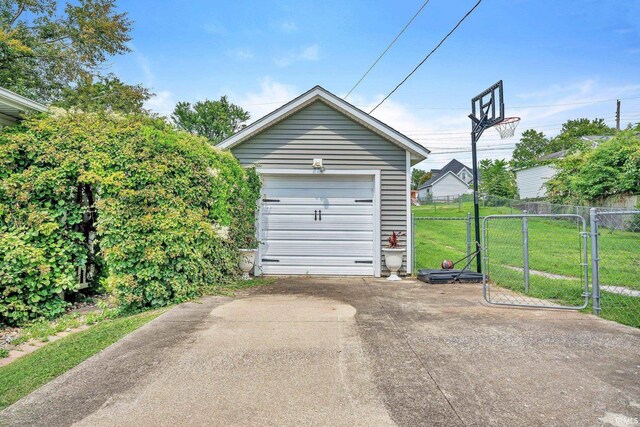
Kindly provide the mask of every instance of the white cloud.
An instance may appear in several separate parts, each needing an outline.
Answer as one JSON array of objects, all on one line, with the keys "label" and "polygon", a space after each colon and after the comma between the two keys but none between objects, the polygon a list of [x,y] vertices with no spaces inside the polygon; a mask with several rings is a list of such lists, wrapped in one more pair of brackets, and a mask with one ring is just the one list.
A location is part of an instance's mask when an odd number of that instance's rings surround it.
[{"label": "white cloud", "polygon": [[253,58],[254,54],[252,50],[250,49],[240,48],[233,52],[233,56],[240,60],[248,60]]},{"label": "white cloud", "polygon": [[159,92],[145,103],[145,108],[164,116],[168,116],[172,113],[176,103],[173,94],[169,91],[164,90]]},{"label": "white cloud", "polygon": [[251,122],[259,119],[287,102],[300,95],[300,91],[294,86],[281,83],[275,81],[269,77],[265,77],[260,80],[260,90],[256,92],[249,92],[241,95],[230,97],[236,100],[233,102],[241,106],[251,114]]},{"label": "white cloud", "polygon": [[317,61],[319,58],[319,48],[317,44],[306,47],[302,50],[299,55],[299,59],[309,61]]},{"label": "white cloud", "polygon": [[298,27],[296,23],[292,21],[283,21],[285,22],[281,22],[278,26],[280,30],[286,33],[290,33],[294,32],[298,30]]},{"label": "white cloud", "polygon": [[298,50],[292,51],[280,56],[274,58],[273,60],[275,64],[279,67],[286,67],[296,62],[305,61],[314,62],[320,60],[319,47],[316,43]]}]

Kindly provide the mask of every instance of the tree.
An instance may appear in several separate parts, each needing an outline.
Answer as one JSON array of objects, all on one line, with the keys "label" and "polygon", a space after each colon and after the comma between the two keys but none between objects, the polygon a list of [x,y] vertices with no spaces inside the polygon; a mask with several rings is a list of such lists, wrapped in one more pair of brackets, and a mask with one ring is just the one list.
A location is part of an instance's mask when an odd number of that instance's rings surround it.
[{"label": "tree", "polygon": [[91,75],[97,75],[101,65],[111,56],[130,51],[126,44],[130,40],[131,22],[125,13],[116,13],[115,0],[80,0],[76,5],[68,2],[61,8],[56,0],[0,0],[0,86],[41,102],[50,102],[58,99],[65,88],[72,87]]},{"label": "tree", "polygon": [[250,119],[250,114],[239,106],[229,102],[226,96],[222,96],[219,101],[214,101],[208,100],[196,102],[193,106],[188,102],[179,102],[176,106],[170,118],[178,128],[197,135],[207,137],[212,143],[217,143],[230,136],[240,129],[241,124]]},{"label": "tree", "polygon": [[421,185],[432,177],[432,173],[424,170],[414,168],[412,171],[411,186],[412,190],[417,190]]},{"label": "tree", "polygon": [[522,168],[534,166],[538,163],[537,159],[541,156],[547,153],[549,141],[546,137],[543,132],[539,132],[533,129],[529,129],[524,131],[519,142],[516,145],[511,162],[511,168]]},{"label": "tree", "polygon": [[605,124],[604,119],[597,119],[592,120],[585,118],[580,119],[570,120],[563,124],[560,134],[550,140],[547,149],[547,153],[557,152],[563,150],[572,150],[584,147],[581,137],[589,135],[613,135],[616,131]]},{"label": "tree", "polygon": [[154,95],[147,89],[140,85],[129,85],[123,82],[114,75],[110,74],[105,77],[98,77],[95,82],[93,77],[89,77],[84,80],[74,88],[65,88],[62,92],[60,101],[57,101],[54,105],[67,109],[73,108],[87,112],[96,112],[102,110],[113,112],[126,113],[148,113],[143,107],[144,102]]},{"label": "tree", "polygon": [[515,198],[517,195],[517,189],[514,174],[507,168],[508,164],[505,159],[497,160],[492,160],[486,159],[480,161],[480,171],[481,177],[480,190],[483,194],[508,198]]}]

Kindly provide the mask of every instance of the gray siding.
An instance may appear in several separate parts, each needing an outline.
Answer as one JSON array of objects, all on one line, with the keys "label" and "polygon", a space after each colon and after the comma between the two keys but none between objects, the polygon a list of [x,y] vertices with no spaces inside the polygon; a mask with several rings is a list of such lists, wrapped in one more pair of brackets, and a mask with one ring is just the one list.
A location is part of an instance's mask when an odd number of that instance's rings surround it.
[{"label": "gray siding", "polygon": [[[406,151],[320,101],[316,101],[294,114],[237,146],[231,150],[244,166],[254,165],[271,168],[311,169],[312,158],[322,158],[325,169],[381,169],[381,238],[383,247],[392,231],[406,232],[401,241],[406,247],[406,233],[407,229],[406,212],[407,193],[406,188]],[[406,256],[403,268],[406,272]],[[384,274],[384,259],[381,257]]]}]

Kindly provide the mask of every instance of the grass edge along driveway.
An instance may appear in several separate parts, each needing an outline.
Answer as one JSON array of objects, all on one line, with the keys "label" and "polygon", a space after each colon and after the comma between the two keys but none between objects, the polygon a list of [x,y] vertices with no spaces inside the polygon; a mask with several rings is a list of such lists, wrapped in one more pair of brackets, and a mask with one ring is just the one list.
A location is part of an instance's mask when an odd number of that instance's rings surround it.
[{"label": "grass edge along driveway", "polygon": [[95,325],[86,330],[73,334],[51,343],[5,366],[0,369],[0,411],[4,409],[23,397],[84,361],[160,315],[167,309],[159,309],[103,322]]}]

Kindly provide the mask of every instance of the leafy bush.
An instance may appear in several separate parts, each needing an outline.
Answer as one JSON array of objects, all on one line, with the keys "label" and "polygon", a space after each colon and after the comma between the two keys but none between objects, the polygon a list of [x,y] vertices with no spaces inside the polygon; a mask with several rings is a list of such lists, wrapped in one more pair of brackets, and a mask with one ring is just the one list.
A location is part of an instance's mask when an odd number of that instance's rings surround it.
[{"label": "leafy bush", "polygon": [[640,192],[640,128],[621,131],[608,141],[602,143],[595,148],[585,148],[566,157],[557,163],[558,171],[554,178],[547,182],[548,194],[552,201],[563,203],[590,203],[609,196],[619,194],[630,194]]},{"label": "leafy bush", "polygon": [[256,202],[260,188],[255,172],[245,170],[230,153],[215,150],[201,138],[173,130],[164,122],[141,117],[58,112],[50,116],[28,120],[19,126],[0,132],[0,221],[1,285],[0,322],[17,323],[40,316],[53,317],[65,309],[57,293],[75,287],[77,267],[89,262],[102,268],[102,284],[127,310],[161,306],[197,296],[203,287],[236,277],[236,249],[252,239],[253,227],[248,227],[248,218],[254,218]]}]

